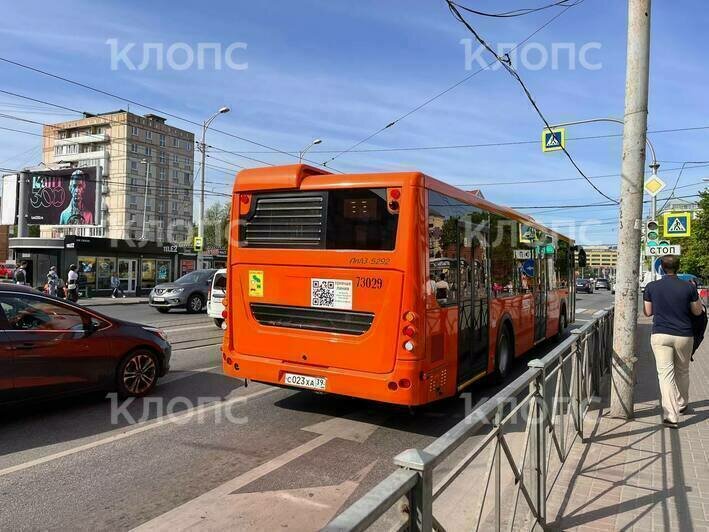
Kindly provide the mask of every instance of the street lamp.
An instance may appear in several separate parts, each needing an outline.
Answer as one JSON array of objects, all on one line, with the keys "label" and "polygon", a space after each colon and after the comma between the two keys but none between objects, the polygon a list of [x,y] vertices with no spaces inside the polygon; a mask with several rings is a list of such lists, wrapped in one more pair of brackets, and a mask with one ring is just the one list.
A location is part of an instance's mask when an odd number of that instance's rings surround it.
[{"label": "street lamp", "polygon": [[140,240],[144,240],[145,238],[146,217],[147,213],[148,186],[149,175],[150,171],[150,159],[142,159],[141,163],[146,165],[146,170],[144,192],[144,205],[142,223],[142,228]]},{"label": "street lamp", "polygon": [[312,140],[310,144],[304,149],[300,152],[299,153],[299,162],[302,163],[302,161],[306,153],[315,145],[321,144],[322,140],[318,138]]},{"label": "street lamp", "polygon": [[[203,124],[200,147],[201,153],[201,175],[200,198],[200,205],[198,221],[198,235],[202,240],[204,236],[204,220],[203,222],[205,207],[205,173],[206,151],[206,134],[208,129],[211,124],[220,114],[224,114],[230,112],[230,108],[226,106],[223,106],[207,120]],[[203,266],[202,262],[203,258],[203,253],[201,249],[198,253],[197,268],[201,269]]]}]

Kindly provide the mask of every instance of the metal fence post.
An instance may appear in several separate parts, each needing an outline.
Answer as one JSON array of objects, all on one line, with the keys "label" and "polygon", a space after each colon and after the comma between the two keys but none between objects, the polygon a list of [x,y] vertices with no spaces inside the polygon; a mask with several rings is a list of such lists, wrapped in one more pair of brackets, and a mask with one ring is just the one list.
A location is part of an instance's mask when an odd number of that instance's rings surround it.
[{"label": "metal fence post", "polygon": [[495,442],[494,457],[495,463],[495,528],[496,532],[501,531],[501,493],[502,489],[501,484],[502,480],[501,443],[501,424],[503,416],[503,407],[502,405],[498,407],[495,415],[494,424],[495,427],[498,431],[498,435]]},{"label": "metal fence post", "polygon": [[583,422],[584,418],[582,414],[582,380],[581,376],[582,362],[581,338],[582,332],[575,330],[569,334],[575,336],[573,348],[573,372],[572,395],[571,399],[575,404],[574,412],[575,420],[578,434],[582,442],[584,441]]},{"label": "metal fence post", "polygon": [[539,370],[535,378],[530,384],[530,390],[533,395],[530,405],[532,420],[531,449],[530,455],[532,472],[534,476],[532,480],[532,499],[536,505],[537,521],[543,528],[546,522],[546,430],[543,405],[545,388],[545,377],[544,364],[539,360],[532,360],[527,364],[531,368]]},{"label": "metal fence post", "polygon": [[418,449],[410,449],[401,453],[394,458],[395,465],[407,469],[417,471],[419,475],[419,479],[409,495],[410,514],[409,521],[409,531],[414,532],[431,532],[433,524],[433,466],[434,456]]}]

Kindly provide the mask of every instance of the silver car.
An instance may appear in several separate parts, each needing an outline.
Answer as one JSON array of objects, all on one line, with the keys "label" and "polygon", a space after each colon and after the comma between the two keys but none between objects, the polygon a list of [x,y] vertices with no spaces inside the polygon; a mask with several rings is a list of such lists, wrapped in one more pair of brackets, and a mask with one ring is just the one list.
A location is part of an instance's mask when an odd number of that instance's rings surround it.
[{"label": "silver car", "polygon": [[215,273],[217,269],[205,269],[191,272],[184,275],[172,283],[163,283],[154,287],[149,294],[149,305],[162,313],[166,313],[170,310],[176,308],[185,308],[188,313],[197,313],[203,310],[207,301],[208,291]]}]

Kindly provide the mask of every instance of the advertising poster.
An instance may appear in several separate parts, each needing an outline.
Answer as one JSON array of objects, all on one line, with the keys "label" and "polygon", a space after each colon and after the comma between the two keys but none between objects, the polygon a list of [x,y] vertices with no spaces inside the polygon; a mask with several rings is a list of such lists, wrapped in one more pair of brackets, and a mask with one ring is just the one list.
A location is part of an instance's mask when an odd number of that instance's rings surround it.
[{"label": "advertising poster", "polygon": [[96,218],[96,193],[97,179],[95,166],[85,168],[73,168],[32,173],[30,183],[29,219],[31,224],[62,225],[94,225]]}]

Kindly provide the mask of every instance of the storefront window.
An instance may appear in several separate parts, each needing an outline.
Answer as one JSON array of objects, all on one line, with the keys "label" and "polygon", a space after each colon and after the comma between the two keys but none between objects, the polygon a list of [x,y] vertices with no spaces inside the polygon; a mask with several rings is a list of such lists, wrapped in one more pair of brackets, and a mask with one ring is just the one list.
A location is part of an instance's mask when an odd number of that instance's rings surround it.
[{"label": "storefront window", "polygon": [[141,289],[150,289],[155,286],[156,268],[156,261],[153,259],[143,259],[141,262]]},{"label": "storefront window", "polygon": [[156,282],[159,283],[168,282],[170,279],[170,260],[157,260],[156,278]]},{"label": "storefront window", "polygon": [[91,287],[95,287],[96,283],[96,257],[85,257],[81,256],[77,258],[79,262],[78,266],[79,282],[81,284],[86,283],[87,286]]},{"label": "storefront window", "polygon": [[111,274],[115,269],[115,259],[107,257],[99,257],[97,260],[97,289],[111,289],[110,280]]},{"label": "storefront window", "polygon": [[180,277],[190,272],[195,270],[196,264],[195,260],[188,259],[184,259],[180,261]]}]

